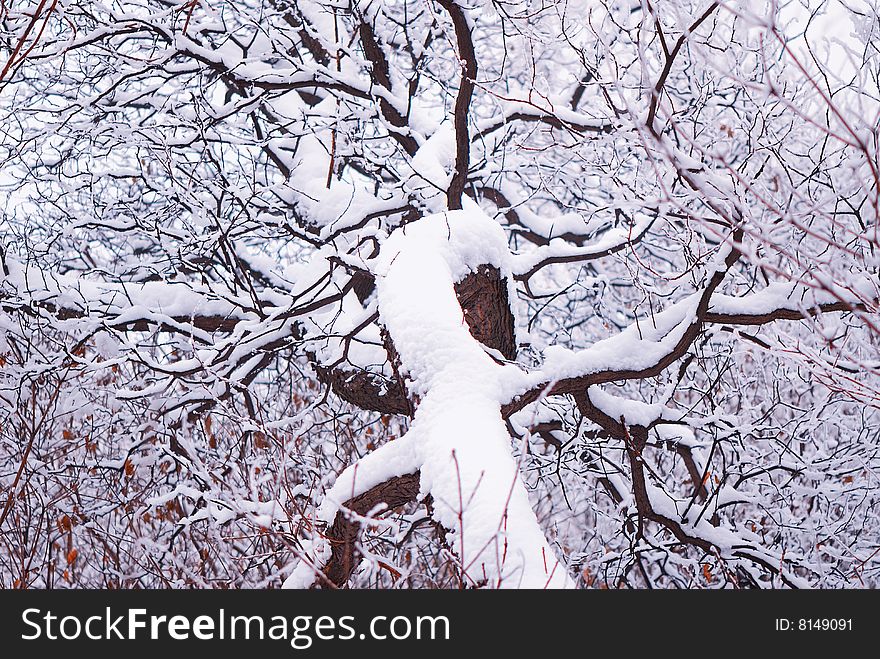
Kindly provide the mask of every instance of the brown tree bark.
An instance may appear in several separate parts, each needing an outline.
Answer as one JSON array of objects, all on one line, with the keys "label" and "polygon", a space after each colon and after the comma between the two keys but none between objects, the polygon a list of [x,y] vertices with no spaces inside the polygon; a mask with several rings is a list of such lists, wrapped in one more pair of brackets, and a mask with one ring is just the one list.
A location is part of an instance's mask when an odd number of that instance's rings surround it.
[{"label": "brown tree bark", "polygon": [[[386,510],[393,510],[416,500],[419,491],[420,473],[416,473],[392,478],[345,502],[324,535],[332,545],[331,556],[323,571],[325,579],[317,581],[315,586],[330,584],[338,588],[344,588],[361,558],[357,545],[362,523],[353,519],[349,511],[363,517],[382,503],[386,504]],[[515,359],[516,353],[513,315],[510,308],[506,282],[499,269],[493,266],[483,265],[456,284],[455,289],[466,322],[473,337],[489,348],[496,350],[507,359]],[[363,408],[408,415],[417,402],[408,400],[402,383],[394,383],[365,372],[354,373],[340,369],[322,369],[318,368],[319,377],[330,385],[340,397]],[[393,345],[389,345],[389,352],[393,352]]]},{"label": "brown tree bark", "polygon": [[[326,531],[326,536],[331,543],[331,557],[323,571],[327,581],[338,588],[344,587],[360,560],[360,554],[357,544],[361,523],[353,518],[347,511],[353,512],[360,516],[365,516],[382,503],[387,505],[386,510],[393,510],[414,501],[418,494],[421,474],[417,473],[392,478],[345,502],[343,509],[337,513],[333,523]],[[323,585],[323,581],[316,581],[316,586]]]}]

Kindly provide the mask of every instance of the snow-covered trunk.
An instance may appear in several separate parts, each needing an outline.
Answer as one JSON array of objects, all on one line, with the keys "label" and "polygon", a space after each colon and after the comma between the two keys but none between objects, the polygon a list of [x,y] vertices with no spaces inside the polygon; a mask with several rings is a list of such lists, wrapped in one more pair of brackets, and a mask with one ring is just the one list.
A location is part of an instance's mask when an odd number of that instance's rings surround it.
[{"label": "snow-covered trunk", "polygon": [[[447,543],[459,558],[462,581],[466,586],[543,588],[572,586],[571,579],[548,543],[531,506],[511,448],[511,440],[500,409],[510,380],[518,378],[518,367],[500,361],[516,352],[511,322],[509,332],[503,330],[505,313],[509,316],[509,252],[502,228],[479,211],[453,211],[432,216],[395,232],[383,246],[376,277],[380,319],[392,340],[416,410],[409,432],[346,470],[336,481],[320,514],[327,523],[347,514],[339,506],[396,477],[420,471],[419,500],[431,496],[434,519],[448,530]],[[290,586],[313,583],[315,568],[324,568],[332,557],[328,547],[316,547],[313,557],[287,581]],[[492,285],[493,274],[501,289]]]}]

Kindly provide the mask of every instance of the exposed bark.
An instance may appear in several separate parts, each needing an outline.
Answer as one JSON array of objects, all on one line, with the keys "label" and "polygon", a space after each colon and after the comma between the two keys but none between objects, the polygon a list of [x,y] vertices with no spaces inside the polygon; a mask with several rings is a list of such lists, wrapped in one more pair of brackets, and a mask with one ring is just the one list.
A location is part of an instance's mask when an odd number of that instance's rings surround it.
[{"label": "exposed bark", "polygon": [[470,158],[469,115],[478,68],[473,41],[467,17],[463,9],[453,0],[438,0],[438,4],[444,8],[451,17],[455,32],[459,57],[461,64],[461,72],[459,88],[454,110],[454,125],[456,137],[456,149],[455,170],[447,192],[447,201],[449,209],[462,209],[462,196],[467,182]]},{"label": "exposed bark", "polygon": [[707,552],[711,552],[713,546],[707,540],[689,535],[679,522],[655,511],[650,502],[642,453],[647,443],[648,429],[643,426],[635,425],[628,427],[622,422],[614,419],[593,405],[588,395],[583,391],[574,396],[579,412],[601,427],[613,437],[624,443],[630,465],[632,482],[632,492],[638,515],[638,533],[640,540],[644,535],[644,522],[650,521],[660,524],[669,530],[680,542],[698,547]]},{"label": "exposed bark", "polygon": [[[357,565],[360,558],[357,542],[361,526],[361,522],[351,518],[350,511],[359,516],[365,516],[381,504],[385,504],[390,511],[414,501],[418,493],[420,484],[420,472],[392,478],[345,502],[343,509],[338,512],[333,523],[326,531],[326,536],[332,545],[331,557],[323,571],[324,575],[330,583],[339,588],[344,587]],[[322,581],[318,581],[315,585],[321,585]]]},{"label": "exposed bark", "polygon": [[365,303],[375,289],[375,279],[370,272],[359,270],[352,275],[353,289],[361,303]]},{"label": "exposed bark", "polygon": [[[359,34],[365,55],[372,65],[371,75],[374,81],[387,90],[393,91],[389,71],[388,60],[374,33],[372,26],[366,22],[362,22],[359,29]],[[384,98],[379,98],[379,107],[382,115],[392,127],[403,129],[407,128],[407,118],[399,112]],[[418,149],[417,141],[407,133],[391,131],[391,135],[404,149],[410,155],[414,155]]]},{"label": "exposed bark", "polygon": [[[455,290],[472,336],[484,345],[497,351],[507,359],[515,360],[517,350],[514,328],[514,318],[510,308],[506,280],[502,278],[500,269],[484,264],[475,272],[471,273],[455,285]],[[316,365],[316,371],[320,380],[329,386],[340,398],[361,408],[383,413],[412,415],[415,403],[409,401],[402,378],[389,379],[377,374],[362,370],[357,371],[340,367],[329,368]],[[390,338],[386,337],[389,360],[394,368],[397,361],[396,352]]]},{"label": "exposed bark", "polygon": [[[391,478],[346,502],[325,534],[332,544],[331,558],[323,570],[325,578],[336,587],[344,587],[358,563],[360,554],[357,547],[361,525],[347,511],[363,516],[384,502],[390,510],[415,501],[419,491],[420,473]],[[486,346],[496,350],[509,360],[516,357],[513,315],[510,308],[506,281],[495,266],[483,265],[455,285],[455,291],[472,336]],[[412,414],[417,401],[410,401],[405,394],[403,381],[395,383],[365,371],[354,373],[339,368],[329,369],[317,367],[319,378],[330,385],[336,394],[359,407],[387,413]],[[385,336],[386,344],[392,364],[396,364],[399,359],[390,338]]]},{"label": "exposed bark", "polygon": [[502,278],[500,270],[493,266],[481,265],[476,272],[471,273],[454,286],[471,334],[477,340],[487,347],[497,350],[507,359],[511,360],[515,359],[517,350],[514,327],[514,318],[511,311],[506,279]]},{"label": "exposed bark", "polygon": [[410,404],[401,386],[393,380],[389,380],[378,374],[363,370],[352,370],[341,367],[329,368],[318,365],[314,365],[319,380],[331,387],[334,393],[342,399],[362,409],[388,414],[410,414]]}]

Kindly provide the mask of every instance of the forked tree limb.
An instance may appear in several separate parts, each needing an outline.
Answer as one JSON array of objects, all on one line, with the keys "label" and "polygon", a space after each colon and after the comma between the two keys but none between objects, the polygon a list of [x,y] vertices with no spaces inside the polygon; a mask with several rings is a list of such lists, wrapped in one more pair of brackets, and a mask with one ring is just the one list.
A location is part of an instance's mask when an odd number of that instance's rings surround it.
[{"label": "forked tree limb", "polygon": [[[656,377],[672,364],[685,355],[702,331],[704,324],[760,325],[782,320],[802,320],[825,313],[838,312],[868,312],[868,304],[839,301],[818,305],[802,310],[779,308],[766,312],[753,314],[745,313],[726,313],[709,311],[711,304],[711,296],[720,283],[723,274],[720,270],[704,288],[694,319],[674,346],[652,365],[642,369],[609,369],[561,379],[555,382],[543,382],[502,406],[502,413],[506,418],[543,396],[556,395],[573,395],[592,385]],[[739,256],[739,250],[734,250],[728,258],[727,270]]]},{"label": "forked tree limb", "polygon": [[[358,541],[361,529],[359,518],[365,516],[379,505],[384,503],[389,511],[415,501],[419,493],[420,473],[416,473],[392,478],[345,502],[324,535],[331,544],[331,556],[323,570],[324,579],[315,581],[315,588],[329,582],[338,588],[344,588],[359,561]],[[506,280],[498,268],[483,264],[454,285],[456,294],[465,320],[473,337],[487,347],[496,350],[507,359],[514,359],[516,355],[514,320],[509,303]],[[320,378],[327,382],[339,396],[368,409],[401,414],[411,414],[410,403],[401,385],[395,385],[386,380],[380,381],[388,387],[383,391],[379,388],[380,380],[365,371],[354,373],[337,368],[318,370]],[[393,352],[393,344],[389,344],[389,351]]]}]

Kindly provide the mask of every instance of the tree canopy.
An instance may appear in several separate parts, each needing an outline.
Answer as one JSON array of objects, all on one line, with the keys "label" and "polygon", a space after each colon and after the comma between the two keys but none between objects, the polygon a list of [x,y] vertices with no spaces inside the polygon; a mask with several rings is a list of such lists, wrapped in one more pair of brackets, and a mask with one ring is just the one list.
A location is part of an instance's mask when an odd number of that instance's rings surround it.
[{"label": "tree canopy", "polygon": [[880,578],[878,280],[880,195],[880,14],[863,1],[547,0],[89,0],[18,0],[0,8],[0,580],[4,587],[465,587],[740,588],[876,586]]}]

